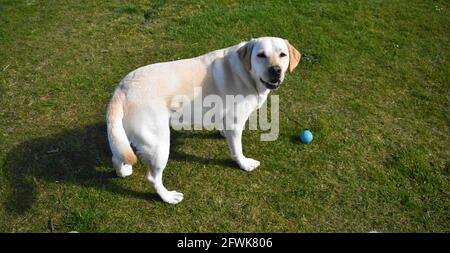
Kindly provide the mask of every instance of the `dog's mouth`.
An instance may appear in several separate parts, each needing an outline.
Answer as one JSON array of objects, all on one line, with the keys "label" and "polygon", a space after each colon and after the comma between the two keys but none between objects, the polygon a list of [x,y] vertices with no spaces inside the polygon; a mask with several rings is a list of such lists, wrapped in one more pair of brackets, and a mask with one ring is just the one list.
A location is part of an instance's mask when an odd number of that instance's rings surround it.
[{"label": "dog's mouth", "polygon": [[281,80],[278,80],[274,82],[270,82],[264,81],[261,77],[260,80],[264,85],[265,87],[269,89],[274,90],[278,89],[280,86]]}]

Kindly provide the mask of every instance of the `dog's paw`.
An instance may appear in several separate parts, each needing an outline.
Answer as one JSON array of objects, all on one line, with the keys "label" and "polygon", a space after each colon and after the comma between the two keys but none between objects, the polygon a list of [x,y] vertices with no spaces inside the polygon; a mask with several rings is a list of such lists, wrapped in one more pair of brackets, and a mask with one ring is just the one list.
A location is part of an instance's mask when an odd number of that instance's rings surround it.
[{"label": "dog's paw", "polygon": [[123,164],[119,167],[121,168],[116,169],[116,172],[118,176],[123,178],[131,175],[132,173],[132,165],[126,164],[121,163]]},{"label": "dog's paw", "polygon": [[160,195],[163,201],[170,204],[176,204],[182,201],[183,199],[183,193],[182,193],[175,191],[168,191],[165,193]]},{"label": "dog's paw", "polygon": [[257,168],[260,164],[260,162],[256,160],[249,158],[243,158],[237,161],[240,168],[244,170],[249,172],[252,171]]}]

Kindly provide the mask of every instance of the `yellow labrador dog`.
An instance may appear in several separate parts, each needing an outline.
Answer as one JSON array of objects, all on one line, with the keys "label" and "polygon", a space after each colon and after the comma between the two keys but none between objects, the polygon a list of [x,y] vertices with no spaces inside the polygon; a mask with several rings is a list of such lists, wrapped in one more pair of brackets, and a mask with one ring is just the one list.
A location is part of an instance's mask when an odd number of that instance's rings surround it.
[{"label": "yellow labrador dog", "polygon": [[[287,70],[293,71],[299,63],[301,55],[287,40],[273,37],[263,37],[238,44],[234,46],[214,51],[195,58],[181,60],[148,65],[137,69],[127,75],[119,84],[109,104],[107,115],[107,128],[109,144],[113,155],[112,160],[118,176],[125,177],[132,174],[132,165],[137,162],[137,158],[131,147],[131,143],[141,158],[149,167],[145,177],[164,201],[171,204],[176,204],[183,200],[183,193],[167,190],[163,184],[163,171],[168,161],[169,153],[171,119],[176,112],[189,107],[204,113],[204,109],[197,108],[203,104],[195,102],[211,94],[225,99],[227,95],[244,95],[244,110],[240,110],[238,114],[233,115],[233,122],[228,124],[225,129],[221,131],[229,146],[231,158],[245,171],[251,171],[260,165],[259,161],[244,156],[242,149],[241,138],[245,123],[252,112],[262,106],[270,91],[279,87],[283,81]],[[229,115],[228,104],[220,108],[222,117]],[[190,103],[176,103],[174,98],[181,95]],[[192,119],[192,124],[200,123]]]}]

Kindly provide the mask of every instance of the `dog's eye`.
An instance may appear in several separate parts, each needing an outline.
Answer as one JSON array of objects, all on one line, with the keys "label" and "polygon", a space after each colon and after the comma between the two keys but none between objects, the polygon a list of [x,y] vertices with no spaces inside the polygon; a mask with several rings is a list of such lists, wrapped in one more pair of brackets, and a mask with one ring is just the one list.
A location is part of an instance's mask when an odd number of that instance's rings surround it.
[{"label": "dog's eye", "polygon": [[257,56],[257,57],[262,58],[266,58],[266,55],[265,54],[261,52],[262,53],[258,53]]},{"label": "dog's eye", "polygon": [[280,57],[285,57],[287,55],[284,53],[280,53]]}]

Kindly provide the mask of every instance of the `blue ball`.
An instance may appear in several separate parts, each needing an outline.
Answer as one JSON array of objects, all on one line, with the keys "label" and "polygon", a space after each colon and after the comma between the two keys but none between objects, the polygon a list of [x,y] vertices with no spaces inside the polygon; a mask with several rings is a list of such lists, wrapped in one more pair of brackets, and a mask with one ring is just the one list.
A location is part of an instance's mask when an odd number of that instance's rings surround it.
[{"label": "blue ball", "polygon": [[300,137],[300,140],[304,143],[310,143],[313,139],[313,135],[311,131],[307,130],[303,130],[300,134],[299,139]]}]

